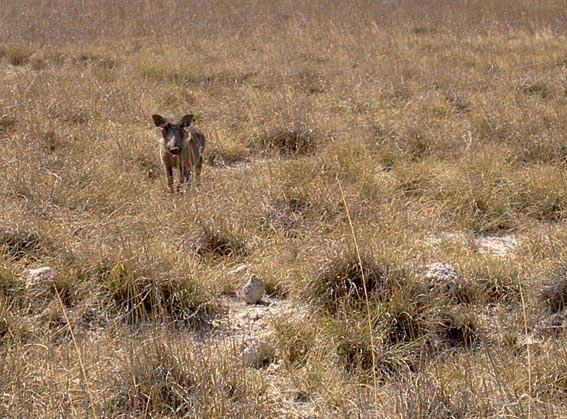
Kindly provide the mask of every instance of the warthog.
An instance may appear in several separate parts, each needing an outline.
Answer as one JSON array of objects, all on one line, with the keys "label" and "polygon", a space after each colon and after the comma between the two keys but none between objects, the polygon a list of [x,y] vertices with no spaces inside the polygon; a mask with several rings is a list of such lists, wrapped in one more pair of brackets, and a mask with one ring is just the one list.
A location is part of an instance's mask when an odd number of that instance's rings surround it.
[{"label": "warthog", "polygon": [[162,139],[160,143],[160,157],[166,174],[169,189],[173,194],[173,166],[177,167],[179,174],[179,183],[176,191],[180,191],[182,186],[190,181],[191,174],[195,177],[197,183],[200,183],[200,177],[203,161],[202,153],[205,147],[205,136],[201,131],[190,125],[193,119],[193,115],[186,115],[177,122],[170,122],[163,117],[157,114],[152,116],[154,122],[156,126],[162,129]]}]

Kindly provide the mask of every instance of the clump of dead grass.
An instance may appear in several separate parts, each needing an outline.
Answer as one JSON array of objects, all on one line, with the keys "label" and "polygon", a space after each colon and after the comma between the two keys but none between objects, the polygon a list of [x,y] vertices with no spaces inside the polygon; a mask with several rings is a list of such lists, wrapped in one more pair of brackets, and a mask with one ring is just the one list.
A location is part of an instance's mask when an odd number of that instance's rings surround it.
[{"label": "clump of dead grass", "polygon": [[377,377],[381,382],[388,377],[401,375],[413,369],[417,360],[416,355],[419,349],[419,345],[394,343],[388,339],[381,339],[385,336],[380,329],[369,330],[364,313],[353,314],[350,319],[327,319],[325,325],[325,331],[328,342],[327,346],[336,354],[339,365],[350,374],[359,374],[363,377],[369,378],[374,372],[378,374]]},{"label": "clump of dead grass", "polygon": [[471,349],[478,347],[480,340],[480,326],[475,314],[472,310],[466,310],[458,306],[439,308],[441,309],[431,317],[430,330],[433,339],[432,344],[436,347],[446,345],[449,347],[459,347]]},{"label": "clump of dead grass", "polygon": [[261,218],[261,225],[263,229],[271,229],[281,231],[285,235],[291,237],[297,236],[301,230],[305,228],[305,219],[316,208],[310,195],[297,190],[291,190],[282,195],[272,198],[266,208]]},{"label": "clump of dead grass", "polygon": [[320,266],[316,268],[312,279],[307,283],[303,292],[303,298],[321,307],[330,312],[334,312],[343,306],[360,306],[367,298],[384,300],[388,298],[391,287],[388,281],[389,267],[386,263],[382,263],[367,255],[362,256],[360,261],[355,251],[344,251],[346,252],[333,254],[321,262]]},{"label": "clump of dead grass", "polygon": [[281,318],[274,321],[274,329],[275,345],[278,358],[282,360],[290,367],[300,367],[307,363],[316,343],[317,331],[313,328],[311,323],[307,321],[298,321],[291,319]]},{"label": "clump of dead grass", "polygon": [[211,296],[205,289],[190,276],[170,278],[166,277],[158,278],[153,277],[152,272],[144,273],[144,269],[137,268],[131,263],[117,261],[108,274],[101,278],[102,294],[109,296],[109,309],[115,308],[122,317],[129,323],[137,323],[157,320],[170,323],[187,324],[194,327],[203,326],[209,322],[217,308]]},{"label": "clump of dead grass", "polygon": [[49,241],[42,235],[35,230],[23,227],[0,226],[0,253],[7,255],[16,259],[20,259],[27,256],[32,257],[37,257],[40,252],[46,249],[49,245]]},{"label": "clump of dead grass", "polygon": [[553,313],[557,313],[563,310],[567,307],[567,267],[561,266],[541,287],[539,293],[539,298],[548,308]]},{"label": "clump of dead grass", "polygon": [[14,131],[16,127],[17,123],[17,119],[15,117],[7,115],[4,115],[0,116],[0,135],[8,135]]},{"label": "clump of dead grass", "polygon": [[28,45],[20,43],[11,43],[0,47],[0,58],[6,59],[8,63],[14,66],[21,66],[25,65],[29,62],[30,58],[34,52],[32,48]]},{"label": "clump of dead grass", "polygon": [[[146,346],[140,355],[133,359],[135,366],[131,371],[135,376],[123,379],[128,380],[120,386],[116,402],[119,411],[126,408],[131,411],[160,413],[164,414],[173,412],[177,414],[187,414],[190,408],[191,390],[196,384],[190,364],[184,362],[173,352],[173,348],[165,344],[156,343]],[[128,383],[132,377],[136,385],[132,386]]]},{"label": "clump of dead grass", "polygon": [[118,376],[112,379],[113,398],[106,401],[106,408],[117,413],[125,410],[142,414],[173,415],[196,415],[205,417],[219,413],[223,415],[242,417],[257,417],[263,414],[275,415],[275,406],[269,406],[264,396],[267,387],[255,379],[241,364],[230,357],[231,350],[217,347],[207,349],[195,342],[188,341],[174,342],[172,337],[163,336],[162,340],[149,342],[123,361]]},{"label": "clump of dead grass", "polygon": [[255,134],[249,141],[250,147],[266,152],[273,152],[287,157],[291,157],[310,153],[315,149],[317,142],[317,135],[312,128],[301,126],[294,127],[292,126],[277,127]]},{"label": "clump of dead grass", "polygon": [[202,224],[199,232],[193,235],[186,246],[199,256],[204,257],[217,258],[221,258],[245,256],[249,253],[249,249],[241,236],[228,226],[218,224],[214,223]]}]

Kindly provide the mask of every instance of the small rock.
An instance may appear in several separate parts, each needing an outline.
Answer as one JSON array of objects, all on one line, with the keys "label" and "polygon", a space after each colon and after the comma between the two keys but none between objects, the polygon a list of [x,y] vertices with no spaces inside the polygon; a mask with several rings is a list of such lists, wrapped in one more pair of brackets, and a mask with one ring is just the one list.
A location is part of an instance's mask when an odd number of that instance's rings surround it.
[{"label": "small rock", "polygon": [[276,374],[276,373],[284,368],[284,364],[282,360],[277,360],[270,362],[265,368],[267,373],[270,374]]},{"label": "small rock", "polygon": [[499,257],[505,257],[514,250],[517,246],[518,242],[518,238],[513,235],[500,235],[498,236],[489,236],[479,237],[477,240],[478,249],[479,253]]},{"label": "small rock", "polygon": [[260,342],[256,339],[252,338],[248,338],[242,343],[241,348],[241,358],[243,362],[246,366],[256,367],[257,368],[262,366],[264,362],[265,357],[265,353],[263,348]]},{"label": "small rock", "polygon": [[257,274],[252,274],[248,282],[244,286],[242,290],[242,296],[247,304],[258,304],[261,300],[264,294],[265,288],[264,284],[261,278]]},{"label": "small rock", "polygon": [[228,272],[229,275],[236,275],[243,274],[249,272],[250,268],[250,266],[245,264],[243,265],[237,266],[237,267],[229,271]]},{"label": "small rock", "polygon": [[527,334],[521,335],[517,338],[516,346],[521,347],[530,345],[534,345],[542,343],[542,339],[539,339],[534,336],[530,334]]},{"label": "small rock", "polygon": [[51,281],[55,276],[55,272],[53,268],[45,266],[47,267],[42,267],[34,269],[30,269],[28,272],[28,278],[27,285],[30,286],[42,282]]},{"label": "small rock", "polygon": [[428,266],[423,276],[423,280],[427,281],[430,285],[430,289],[440,290],[455,291],[461,281],[460,277],[454,267],[448,263],[434,263]]}]

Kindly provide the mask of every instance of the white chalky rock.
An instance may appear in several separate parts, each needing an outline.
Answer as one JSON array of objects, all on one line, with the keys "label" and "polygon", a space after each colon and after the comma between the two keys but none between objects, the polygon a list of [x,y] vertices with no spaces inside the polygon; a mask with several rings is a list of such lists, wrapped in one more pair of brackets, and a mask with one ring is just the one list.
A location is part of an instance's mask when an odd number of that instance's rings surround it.
[{"label": "white chalky rock", "polygon": [[454,267],[448,263],[434,263],[428,266],[422,278],[429,283],[433,289],[446,289],[450,291],[454,291],[460,283],[460,278]]},{"label": "white chalky rock", "polygon": [[244,265],[240,265],[229,271],[228,272],[229,275],[237,275],[244,274],[250,271],[250,266],[245,264]]},{"label": "white chalky rock", "polygon": [[28,286],[31,285],[43,282],[50,281],[54,278],[55,272],[53,268],[45,266],[47,267],[42,267],[34,269],[30,269],[28,272]]},{"label": "white chalky rock", "polygon": [[246,366],[255,367],[257,368],[262,366],[265,356],[264,350],[260,342],[256,339],[252,338],[248,338],[242,343],[241,348],[241,357],[242,361]]},{"label": "white chalky rock", "polygon": [[256,304],[260,302],[264,294],[265,288],[264,284],[261,278],[257,274],[252,274],[248,282],[244,286],[242,290],[242,296],[247,304]]}]

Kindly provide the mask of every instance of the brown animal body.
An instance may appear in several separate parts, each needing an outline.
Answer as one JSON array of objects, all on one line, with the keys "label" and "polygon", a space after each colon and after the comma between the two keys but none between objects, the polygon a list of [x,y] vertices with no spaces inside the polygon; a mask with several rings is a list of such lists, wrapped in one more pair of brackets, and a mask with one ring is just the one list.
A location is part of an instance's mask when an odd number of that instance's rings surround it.
[{"label": "brown animal body", "polygon": [[160,156],[166,175],[169,189],[173,194],[173,168],[176,167],[179,173],[179,178],[177,191],[181,190],[182,186],[190,182],[192,176],[194,176],[197,183],[200,183],[200,177],[203,161],[202,155],[206,143],[204,134],[198,129],[190,125],[193,119],[193,115],[186,115],[180,120],[176,122],[171,122],[159,115],[151,115],[156,126],[162,129],[162,138],[160,144]]}]

